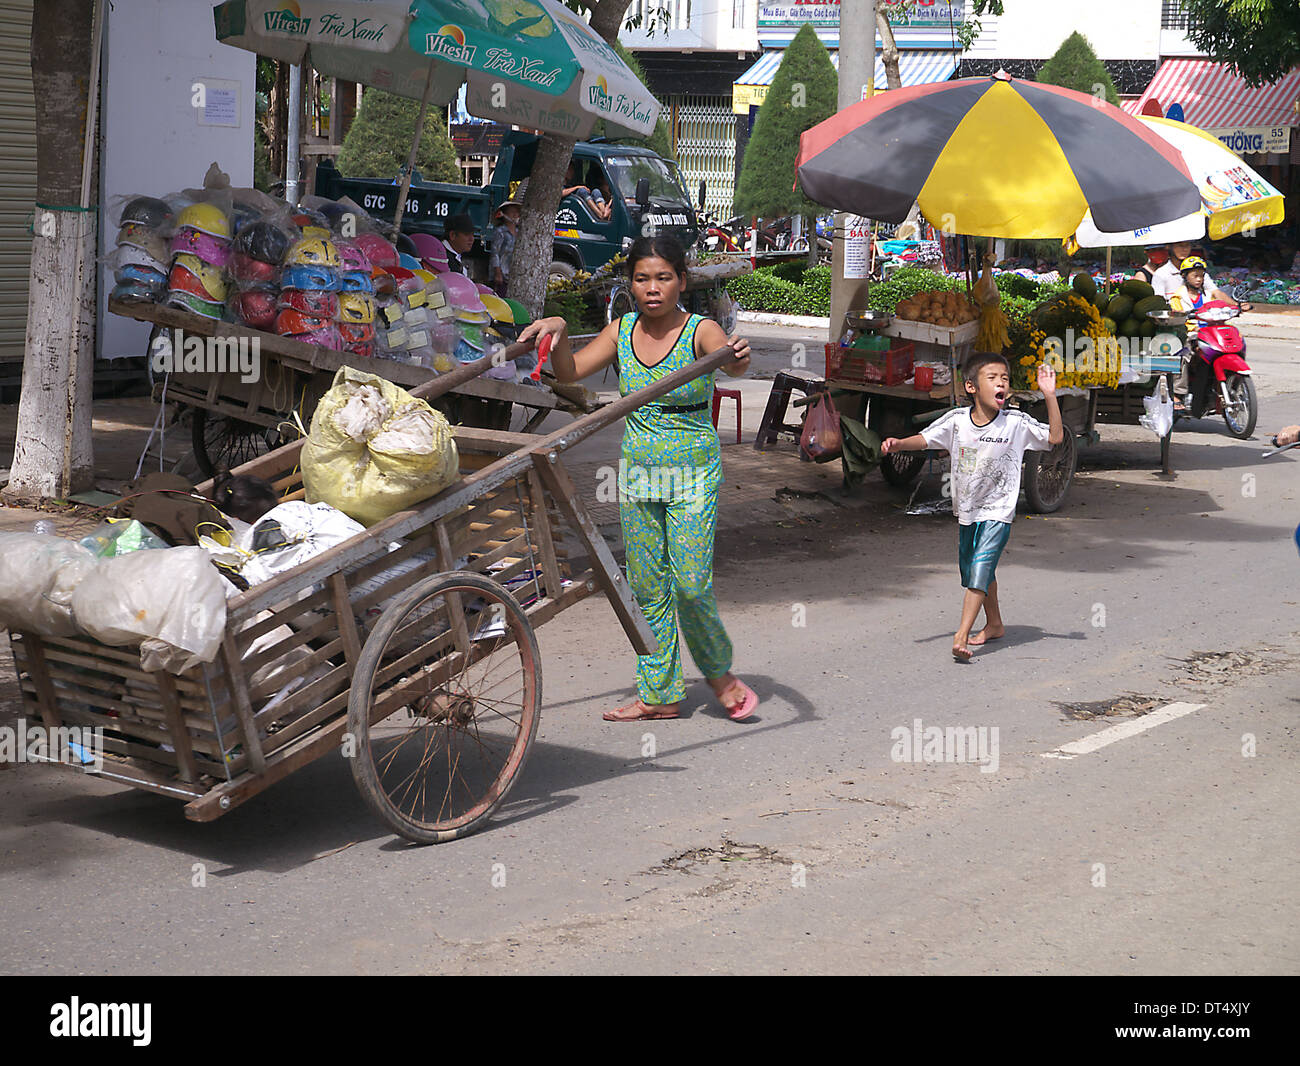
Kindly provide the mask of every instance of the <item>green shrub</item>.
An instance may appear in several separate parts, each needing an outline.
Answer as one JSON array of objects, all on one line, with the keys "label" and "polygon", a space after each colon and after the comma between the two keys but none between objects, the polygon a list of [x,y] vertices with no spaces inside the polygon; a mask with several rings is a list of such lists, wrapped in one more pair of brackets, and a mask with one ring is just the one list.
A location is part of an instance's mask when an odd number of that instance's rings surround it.
[{"label": "green shrub", "polygon": [[899,269],[885,282],[871,286],[868,296],[868,308],[875,311],[893,313],[900,301],[923,291],[965,291],[964,279],[947,277],[923,268],[905,267]]}]

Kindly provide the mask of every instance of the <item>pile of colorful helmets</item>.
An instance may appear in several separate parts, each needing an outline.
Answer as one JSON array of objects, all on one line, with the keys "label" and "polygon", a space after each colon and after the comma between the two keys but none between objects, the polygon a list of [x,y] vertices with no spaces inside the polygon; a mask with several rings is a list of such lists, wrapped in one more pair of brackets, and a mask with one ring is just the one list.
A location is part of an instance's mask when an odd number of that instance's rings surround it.
[{"label": "pile of colorful helmets", "polygon": [[248,222],[239,229],[233,241],[228,267],[230,280],[229,309],[238,320],[255,329],[274,330],[277,312],[280,265],[293,239],[283,227],[273,222],[259,218]]},{"label": "pile of colorful helmets", "polygon": [[167,281],[167,303],[210,319],[223,318],[227,289],[225,272],[231,253],[231,223],[225,212],[214,204],[199,202],[185,207],[175,217],[175,231],[170,247],[172,255],[171,267]]},{"label": "pile of colorful helmets", "polygon": [[280,290],[275,332],[309,343],[337,349],[343,346],[338,326],[341,259],[338,249],[330,239],[314,234],[297,239],[286,251],[280,277]]},{"label": "pile of colorful helmets", "polygon": [[169,256],[167,243],[174,221],[172,209],[166,201],[151,197],[136,197],[125,204],[122,211],[113,259],[115,286],[111,294],[113,298],[158,301],[167,290]]}]

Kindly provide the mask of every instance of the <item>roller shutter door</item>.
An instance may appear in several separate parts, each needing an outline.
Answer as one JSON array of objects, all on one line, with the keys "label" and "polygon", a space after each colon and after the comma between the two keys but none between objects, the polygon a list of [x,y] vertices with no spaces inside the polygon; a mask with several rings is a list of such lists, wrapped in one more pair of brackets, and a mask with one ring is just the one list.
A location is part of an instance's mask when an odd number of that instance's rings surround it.
[{"label": "roller shutter door", "polygon": [[25,345],[29,266],[32,237],[29,229],[36,189],[36,119],[30,67],[30,47],[32,0],[0,0],[0,361],[22,361]]}]

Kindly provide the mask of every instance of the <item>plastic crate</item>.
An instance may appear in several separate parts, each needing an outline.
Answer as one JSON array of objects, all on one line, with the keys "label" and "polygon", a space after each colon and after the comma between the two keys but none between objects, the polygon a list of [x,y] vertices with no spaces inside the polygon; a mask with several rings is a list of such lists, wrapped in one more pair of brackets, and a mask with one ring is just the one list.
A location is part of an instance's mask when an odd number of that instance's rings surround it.
[{"label": "plastic crate", "polygon": [[825,345],[826,363],[825,377],[827,381],[834,380],[883,385],[897,385],[906,382],[912,374],[914,362],[913,346],[912,342],[895,342],[890,349],[883,351],[870,351],[849,347],[843,348],[833,342]]}]

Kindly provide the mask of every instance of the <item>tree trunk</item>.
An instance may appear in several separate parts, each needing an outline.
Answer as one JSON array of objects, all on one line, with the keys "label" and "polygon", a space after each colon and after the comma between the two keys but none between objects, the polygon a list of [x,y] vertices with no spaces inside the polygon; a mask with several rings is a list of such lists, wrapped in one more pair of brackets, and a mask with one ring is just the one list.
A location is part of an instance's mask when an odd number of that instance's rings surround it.
[{"label": "tree trunk", "polygon": [[[881,37],[882,47],[881,56],[886,75],[887,89],[892,90],[901,88],[901,78],[899,70],[899,53],[893,33],[886,13],[877,7],[877,26]],[[872,76],[874,79],[874,68]]]},{"label": "tree trunk", "polygon": [[[26,345],[14,457],[5,501],[18,504],[65,496],[90,486],[94,476],[91,444],[95,257],[95,213],[75,210],[54,210],[38,206],[34,214]],[[77,207],[82,195],[83,150],[94,150],[85,144],[85,126],[88,117],[94,0],[48,0],[33,6],[31,57],[37,128],[37,202],[54,207]],[[80,290],[77,284],[76,258],[79,244],[83,255]],[[80,322],[74,321],[74,309],[79,310]]]},{"label": "tree trunk", "polygon": [[816,216],[807,216],[804,220],[804,225],[808,248],[807,264],[811,267],[818,265],[819,259],[819,249],[816,222]]},{"label": "tree trunk", "polygon": [[[554,134],[546,134],[541,137],[535,162],[529,177],[509,278],[509,294],[524,303],[531,315],[540,315],[544,304],[554,241],[554,219],[563,186],[564,174],[571,156],[575,139]],[[609,43],[614,43],[630,0],[598,0],[588,5],[591,11],[590,27]]]}]

